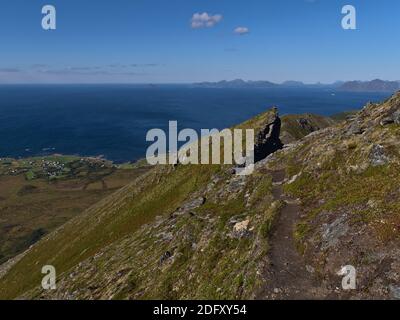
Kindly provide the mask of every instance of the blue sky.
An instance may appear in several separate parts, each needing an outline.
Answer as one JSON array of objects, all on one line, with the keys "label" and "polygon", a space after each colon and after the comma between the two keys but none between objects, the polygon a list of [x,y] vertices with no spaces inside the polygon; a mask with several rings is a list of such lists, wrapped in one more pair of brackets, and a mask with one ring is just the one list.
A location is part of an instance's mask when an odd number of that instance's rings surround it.
[{"label": "blue sky", "polygon": [[[370,80],[376,78],[399,81],[400,31],[400,0],[164,0],[1,0],[0,8],[0,83],[177,83],[241,78],[245,79],[274,81],[297,80],[308,82],[332,82],[338,80]],[[41,28],[42,6],[47,4],[55,5],[57,12],[57,29],[49,32]],[[347,4],[355,5],[357,12],[357,30],[342,30],[341,25],[341,8]],[[196,13],[208,13],[203,20],[191,20]],[[244,34],[234,33],[236,29]],[[200,27],[208,21],[208,26]]]}]

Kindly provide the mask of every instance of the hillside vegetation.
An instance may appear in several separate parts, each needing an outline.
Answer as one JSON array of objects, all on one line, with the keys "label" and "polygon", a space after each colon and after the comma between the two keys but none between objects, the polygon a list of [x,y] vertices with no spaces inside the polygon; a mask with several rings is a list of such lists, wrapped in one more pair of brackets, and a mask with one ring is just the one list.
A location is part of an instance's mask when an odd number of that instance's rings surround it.
[{"label": "hillside vegetation", "polygon": [[[327,128],[315,131],[305,125],[293,129],[290,124],[300,123],[290,117],[283,119],[282,132],[292,139],[290,145],[271,154],[256,164],[255,172],[248,176],[237,176],[231,165],[157,166],[122,189],[102,200],[36,244],[17,260],[0,270],[0,298],[69,299],[236,299],[308,297],[327,298],[399,298],[400,266],[400,187],[399,183],[400,155],[400,93],[381,104],[370,104],[352,117],[338,124],[320,118],[319,126],[333,125]],[[254,128],[259,134],[260,141],[269,141],[271,122],[277,124],[274,108],[237,127]],[[357,291],[340,291],[341,279],[336,273],[345,265],[353,265],[357,270]],[[42,277],[41,266],[49,264],[55,266],[57,271],[57,291],[43,291],[40,286]],[[286,281],[284,285],[274,269],[281,263],[301,272],[304,281]],[[295,261],[285,261],[276,257],[277,245],[297,248],[289,253]],[[276,181],[277,172],[283,172],[283,181]],[[311,285],[306,297],[303,282]],[[293,233],[293,238],[286,236],[286,232]],[[287,277],[297,276],[287,272]],[[284,215],[295,214],[289,219]],[[285,287],[286,282],[294,285]]]},{"label": "hillside vegetation", "polygon": [[289,144],[299,140],[311,133],[328,127],[334,125],[336,121],[341,121],[331,118],[318,115],[310,114],[306,114],[302,115],[286,115],[282,117],[282,122],[281,139],[284,144]]},{"label": "hillside vegetation", "polygon": [[287,193],[300,200],[304,213],[294,230],[298,248],[321,281],[321,286],[328,286],[337,279],[336,273],[342,266],[351,265],[357,269],[357,290],[346,294],[345,297],[360,298],[400,298],[400,144],[400,93],[381,104],[370,104],[341,124],[311,134],[288,149],[276,153],[268,167],[275,170],[279,167],[286,170],[287,178],[284,188]]}]

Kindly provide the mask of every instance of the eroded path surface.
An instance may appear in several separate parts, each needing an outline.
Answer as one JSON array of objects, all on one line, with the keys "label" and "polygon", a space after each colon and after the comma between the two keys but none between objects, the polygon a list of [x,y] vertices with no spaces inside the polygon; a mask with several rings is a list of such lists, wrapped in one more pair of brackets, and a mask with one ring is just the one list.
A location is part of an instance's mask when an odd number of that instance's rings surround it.
[{"label": "eroded path surface", "polygon": [[274,228],[273,233],[270,239],[271,246],[269,254],[269,264],[265,270],[266,288],[259,298],[266,299],[286,299],[290,300],[311,299],[323,299],[328,298],[328,292],[322,288],[317,280],[311,267],[307,267],[303,258],[297,250],[294,238],[294,229],[296,224],[300,218],[301,212],[301,207],[297,201],[286,196],[283,191],[283,184],[285,176],[284,170],[271,172],[273,179],[273,194],[276,200],[283,200],[286,204],[282,210]]}]

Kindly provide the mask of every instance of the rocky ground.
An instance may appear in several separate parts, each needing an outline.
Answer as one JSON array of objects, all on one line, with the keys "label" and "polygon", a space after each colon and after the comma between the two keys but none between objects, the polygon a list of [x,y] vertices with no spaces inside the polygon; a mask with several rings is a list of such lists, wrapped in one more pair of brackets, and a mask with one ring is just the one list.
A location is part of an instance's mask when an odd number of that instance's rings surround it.
[{"label": "rocky ground", "polygon": [[326,288],[324,288],[315,276],[315,272],[313,268],[305,263],[304,259],[297,249],[294,239],[294,229],[301,216],[302,210],[298,200],[291,198],[284,194],[283,190],[283,186],[285,178],[285,170],[271,172],[273,183],[272,193],[275,199],[283,201],[283,205],[278,218],[272,230],[270,238],[271,247],[268,255],[269,261],[265,269],[266,284],[258,297],[260,299],[284,299],[288,300],[311,299],[323,299],[333,297],[332,292]]},{"label": "rocky ground", "polygon": [[357,290],[340,293],[340,297],[357,299],[376,298],[399,298],[400,272],[399,262],[400,180],[399,174],[400,118],[400,93],[381,104],[370,104],[341,124],[312,134],[283,151],[276,153],[270,167],[275,169],[279,166],[286,171],[287,179],[284,185],[285,192],[300,201],[303,214],[294,231],[295,241],[299,251],[303,254],[305,262],[320,280],[322,286],[336,290],[337,273],[344,265],[353,265],[357,271]]}]

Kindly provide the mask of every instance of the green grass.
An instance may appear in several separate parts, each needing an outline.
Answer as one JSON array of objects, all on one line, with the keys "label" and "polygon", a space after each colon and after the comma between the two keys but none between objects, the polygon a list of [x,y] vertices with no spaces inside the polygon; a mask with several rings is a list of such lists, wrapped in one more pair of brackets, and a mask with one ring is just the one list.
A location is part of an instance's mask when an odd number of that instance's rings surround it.
[{"label": "green grass", "polygon": [[355,111],[348,111],[340,113],[335,114],[329,117],[335,121],[343,121],[347,119],[347,117],[352,116],[357,114],[358,110],[353,110]]},{"label": "green grass", "polygon": [[301,126],[299,122],[300,119],[306,119],[309,125],[311,125],[314,130],[323,129],[333,125],[334,121],[330,118],[312,114],[304,114],[302,115],[286,115],[282,117],[282,133],[286,133],[285,132],[291,136],[293,141],[299,140],[312,132],[306,127]]},{"label": "green grass", "polygon": [[34,180],[36,177],[35,173],[31,170],[30,170],[26,173],[25,178],[26,176],[26,180],[31,181],[29,180]]},{"label": "green grass", "polygon": [[[296,239],[300,242],[305,239],[308,233],[312,230],[310,223],[320,212],[327,211],[345,210],[352,214],[354,221],[362,221],[371,225],[378,220],[388,221],[388,224],[376,224],[376,231],[379,238],[388,241],[398,237],[395,226],[400,222],[400,206],[397,200],[399,196],[398,181],[400,181],[400,167],[396,164],[381,166],[371,166],[361,173],[351,172],[344,174],[338,174],[338,168],[346,166],[346,155],[339,155],[329,160],[321,167],[321,171],[312,173],[304,172],[292,183],[284,186],[284,191],[296,197],[301,198],[304,207],[308,208],[308,216],[296,228]],[[375,202],[375,207],[365,206],[370,201]],[[317,204],[320,199],[325,199],[324,204]],[[296,166],[292,163],[292,168]],[[292,173],[296,171],[291,169]]]},{"label": "green grass", "polygon": [[43,241],[13,268],[4,278],[0,279],[0,298],[13,298],[39,284],[41,277],[39,266],[50,264],[55,266],[59,274],[64,272],[91,255],[101,248],[133,232],[145,223],[150,222],[157,215],[172,212],[191,193],[207,182],[212,173],[219,169],[213,166],[199,166],[193,167],[183,166],[170,174],[164,183],[155,184],[147,182],[139,197],[131,197],[135,192],[135,183],[119,192],[123,196],[114,195],[101,202],[90,210],[91,214],[87,214],[68,224],[63,228],[63,232],[55,233],[53,241]]}]

